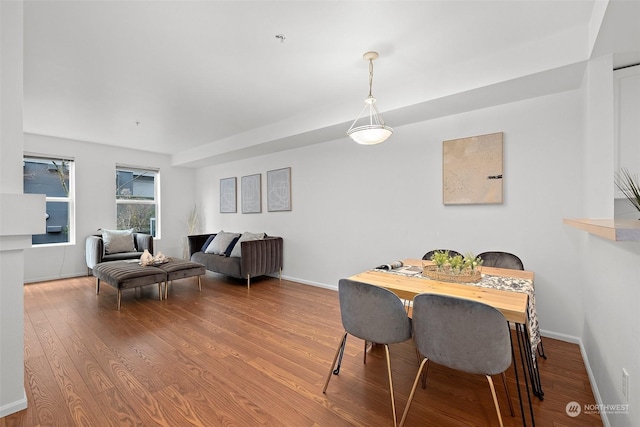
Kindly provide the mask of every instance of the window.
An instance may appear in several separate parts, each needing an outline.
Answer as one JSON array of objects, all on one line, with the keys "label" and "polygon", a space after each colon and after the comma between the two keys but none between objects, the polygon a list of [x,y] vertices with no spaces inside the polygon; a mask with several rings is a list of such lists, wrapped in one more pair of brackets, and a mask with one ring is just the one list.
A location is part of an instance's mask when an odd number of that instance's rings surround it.
[{"label": "window", "polygon": [[154,170],[132,168],[128,167],[116,166],[116,203],[117,229],[134,229],[134,231],[149,234],[158,238],[160,234],[159,225],[159,172]]},{"label": "window", "polygon": [[26,156],[23,159],[23,183],[24,193],[33,194],[46,194],[46,233],[32,236],[32,245],[75,243],[74,174],[74,164],[73,160]]}]

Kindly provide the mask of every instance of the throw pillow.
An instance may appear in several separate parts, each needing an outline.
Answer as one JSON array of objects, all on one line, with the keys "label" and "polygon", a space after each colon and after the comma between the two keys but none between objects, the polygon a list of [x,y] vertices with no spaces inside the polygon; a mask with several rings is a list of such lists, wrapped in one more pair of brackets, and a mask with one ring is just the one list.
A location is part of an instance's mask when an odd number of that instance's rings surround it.
[{"label": "throw pillow", "polygon": [[230,243],[232,242],[235,237],[239,237],[239,233],[232,233],[221,231],[215,235],[215,237],[205,251],[205,253],[211,253],[215,254],[224,255],[225,252]]},{"label": "throw pillow", "polygon": [[200,252],[205,252],[212,240],[214,239],[215,235],[210,235],[207,239],[206,241],[201,248]]},{"label": "throw pillow", "polygon": [[256,233],[244,232],[238,240],[235,246],[231,252],[230,257],[241,257],[241,242],[245,241],[260,240],[265,237],[265,233]]},{"label": "throw pillow", "polygon": [[232,251],[236,245],[240,237],[235,237],[231,242],[225,251],[225,257],[230,257]]},{"label": "throw pillow", "polygon": [[124,230],[110,230],[102,229],[102,237],[106,254],[112,254],[126,252],[132,252],[136,251],[134,241],[133,233],[134,229]]}]

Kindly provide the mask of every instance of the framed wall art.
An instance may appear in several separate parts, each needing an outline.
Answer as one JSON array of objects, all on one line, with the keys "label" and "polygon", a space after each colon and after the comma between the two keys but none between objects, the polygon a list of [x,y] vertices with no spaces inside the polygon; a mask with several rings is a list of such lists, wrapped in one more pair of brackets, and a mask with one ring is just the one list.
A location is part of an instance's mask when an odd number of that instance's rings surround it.
[{"label": "framed wall art", "polygon": [[289,167],[266,172],[267,174],[267,203],[269,212],[286,211],[291,211],[291,168]]},{"label": "framed wall art", "polygon": [[261,213],[261,174],[253,174],[255,175],[243,176],[241,179],[241,197],[242,213]]},{"label": "framed wall art", "polygon": [[237,213],[236,182],[237,182],[236,177],[226,178],[220,179],[220,213]]},{"label": "framed wall art", "polygon": [[503,132],[451,140],[443,142],[443,201],[444,205],[467,204],[501,204],[503,200]]}]

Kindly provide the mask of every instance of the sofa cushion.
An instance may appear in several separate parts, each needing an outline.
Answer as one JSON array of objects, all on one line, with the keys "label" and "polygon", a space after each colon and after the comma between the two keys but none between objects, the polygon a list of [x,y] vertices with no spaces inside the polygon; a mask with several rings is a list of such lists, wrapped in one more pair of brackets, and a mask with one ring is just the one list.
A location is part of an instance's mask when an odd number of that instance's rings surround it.
[{"label": "sofa cushion", "polygon": [[205,265],[206,269],[210,271],[238,278],[243,278],[241,271],[241,258],[236,258],[226,257],[223,255],[208,254],[200,252],[196,252],[191,257],[191,261],[194,262]]},{"label": "sofa cushion", "polygon": [[230,257],[232,252],[235,247],[237,243],[240,238],[240,235],[239,237],[235,237],[231,242],[225,251],[225,254],[224,254],[226,257]]},{"label": "sofa cushion", "polygon": [[200,252],[205,252],[208,247],[212,241],[215,237],[215,235],[213,234],[209,236],[206,241],[203,245],[200,250]]},{"label": "sofa cushion", "polygon": [[143,252],[134,251],[136,252],[121,252],[113,254],[107,254],[103,256],[101,262],[113,261],[130,260],[137,259],[139,260]]},{"label": "sofa cushion", "polygon": [[245,241],[260,240],[265,237],[265,233],[254,233],[246,232],[241,235],[232,251],[229,256],[232,257],[241,257],[241,242]]},{"label": "sofa cushion", "polygon": [[126,252],[134,252],[136,251],[133,234],[134,229],[122,230],[114,230],[102,229],[102,237],[106,254],[112,254]]},{"label": "sofa cushion", "polygon": [[220,255],[224,255],[227,248],[233,240],[234,238],[239,237],[239,233],[232,233],[220,231],[211,242],[205,251],[205,253],[211,253]]}]

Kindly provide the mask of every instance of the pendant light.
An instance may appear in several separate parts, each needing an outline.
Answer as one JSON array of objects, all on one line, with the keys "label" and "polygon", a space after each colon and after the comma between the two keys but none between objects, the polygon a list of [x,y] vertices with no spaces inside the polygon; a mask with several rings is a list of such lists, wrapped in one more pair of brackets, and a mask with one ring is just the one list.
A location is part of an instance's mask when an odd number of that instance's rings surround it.
[{"label": "pendant light", "polygon": [[[389,138],[393,131],[391,127],[386,126],[375,104],[376,100],[372,95],[373,67],[373,61],[379,57],[378,53],[373,51],[364,53],[363,58],[369,61],[369,94],[365,101],[365,105],[360,114],[355,120],[346,134],[359,144],[368,145],[378,144]],[[369,118],[363,125],[356,126],[357,122],[364,116],[365,119]],[[367,115],[364,114],[367,110]]]}]

